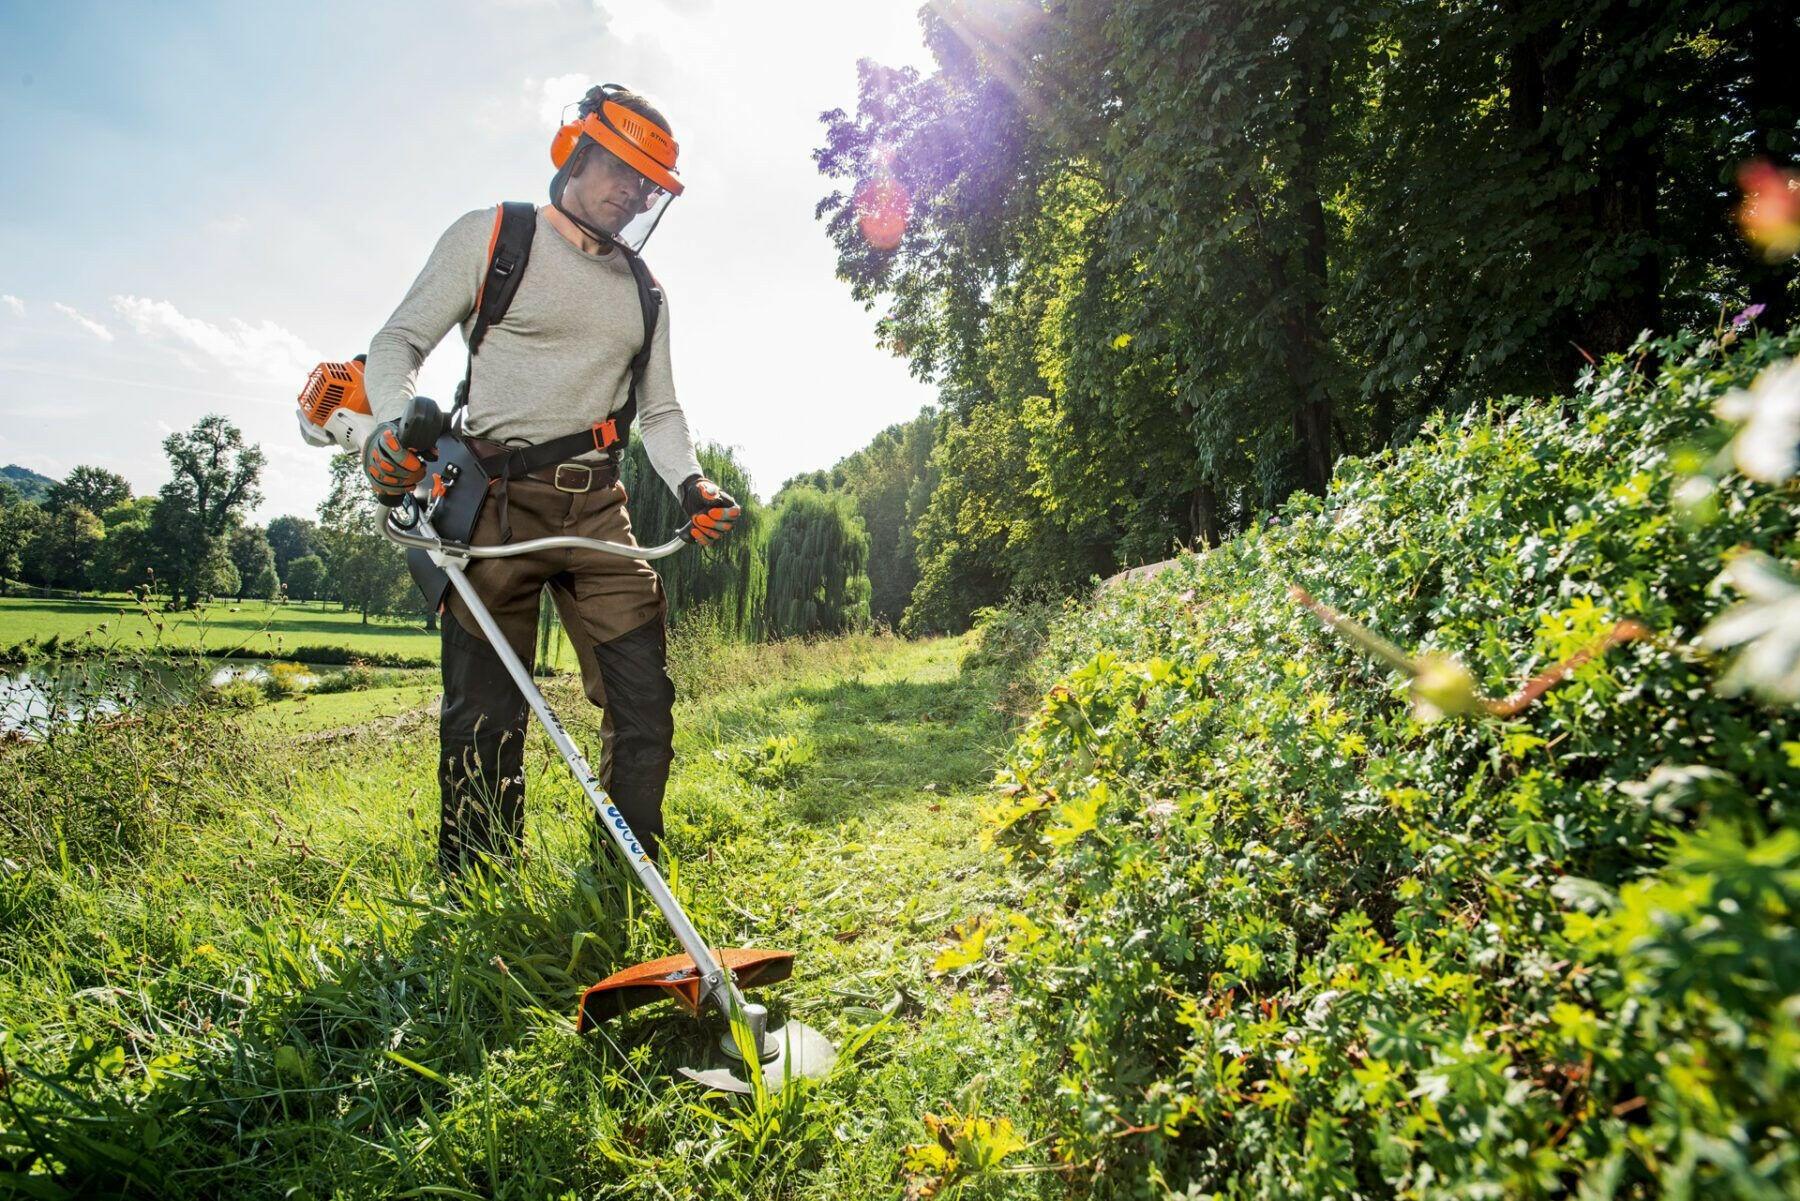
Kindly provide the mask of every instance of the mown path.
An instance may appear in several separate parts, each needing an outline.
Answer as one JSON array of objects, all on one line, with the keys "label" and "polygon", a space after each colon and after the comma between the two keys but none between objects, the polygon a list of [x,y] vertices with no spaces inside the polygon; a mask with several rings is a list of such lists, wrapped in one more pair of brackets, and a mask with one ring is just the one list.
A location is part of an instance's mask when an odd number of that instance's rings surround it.
[{"label": "mown path", "polygon": [[[431,867],[434,724],[422,711],[321,737],[316,720],[284,724],[280,708],[238,720],[256,751],[202,775],[189,812],[104,872],[44,864],[6,878],[0,913],[0,1047],[32,1088],[16,1115],[0,1114],[7,1148],[51,1145],[65,1185],[162,1195],[883,1197],[903,1195],[902,1147],[930,1140],[925,1114],[1011,1114],[1029,1132],[1006,993],[989,970],[940,975],[930,969],[957,924],[1005,907],[1006,875],[978,846],[979,816],[1005,735],[988,689],[959,672],[962,642],[856,638],[799,647],[709,649],[676,665],[684,693],[668,812],[675,886],[703,931],[720,945],[773,945],[798,951],[795,977],[763,998],[845,1046],[843,1067],[824,1083],[752,1104],[674,1082],[674,1067],[706,1058],[712,1036],[665,1005],[631,1015],[599,1036],[576,1036],[570,1018],[581,987],[627,962],[675,950],[660,919],[613,866],[589,859],[584,801],[540,736],[528,753],[530,849],[522,871],[450,904]],[[1027,1172],[980,1181],[966,1196],[1038,1195],[1055,1176]],[[593,745],[595,725],[570,680],[549,689],[579,740]],[[80,746],[104,776],[108,742]]]},{"label": "mown path", "polygon": [[[679,767],[671,784],[671,837],[688,852],[711,845],[712,856],[692,859],[682,878],[717,930],[723,918],[737,941],[798,950],[795,978],[776,990],[788,1012],[850,1043],[869,1025],[879,1026],[842,1072],[819,1091],[783,1190],[796,1196],[873,1197],[898,1194],[903,1145],[929,1140],[924,1114],[1018,1110],[1018,1060],[1003,989],[988,972],[951,979],[930,969],[960,924],[1003,908],[1008,884],[996,858],[980,851],[978,835],[1004,733],[991,691],[959,673],[962,641],[915,642],[890,642],[841,666],[731,693],[728,704],[685,710]],[[779,751],[783,738],[812,757],[785,783],[767,781]],[[981,1195],[998,1195],[1039,1182],[1024,1177],[988,1182]],[[654,1176],[664,1184],[690,1167],[659,1157]],[[738,809],[728,834],[715,826],[720,805]]]}]

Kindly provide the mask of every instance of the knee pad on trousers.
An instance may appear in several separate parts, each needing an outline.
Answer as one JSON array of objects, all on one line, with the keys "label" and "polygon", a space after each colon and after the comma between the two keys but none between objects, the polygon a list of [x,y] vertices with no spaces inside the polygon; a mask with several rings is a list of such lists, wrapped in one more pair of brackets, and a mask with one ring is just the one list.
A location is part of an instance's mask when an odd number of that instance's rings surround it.
[{"label": "knee pad on trousers", "polygon": [[672,760],[674,686],[666,671],[666,639],[662,617],[657,617],[620,637],[595,646],[615,737],[611,749],[610,794],[644,847],[655,856],[663,831],[662,804]]},{"label": "knee pad on trousers", "polygon": [[454,616],[447,613],[442,621],[441,659],[444,694],[440,718],[440,736],[447,741],[468,742],[475,739],[479,730],[523,728],[528,714],[528,705],[497,654],[485,640],[465,630]]},{"label": "knee pad on trousers", "polygon": [[622,766],[628,759],[640,766],[665,768],[672,759],[674,686],[666,671],[666,637],[660,616],[618,638],[595,646],[615,734],[615,761]]}]

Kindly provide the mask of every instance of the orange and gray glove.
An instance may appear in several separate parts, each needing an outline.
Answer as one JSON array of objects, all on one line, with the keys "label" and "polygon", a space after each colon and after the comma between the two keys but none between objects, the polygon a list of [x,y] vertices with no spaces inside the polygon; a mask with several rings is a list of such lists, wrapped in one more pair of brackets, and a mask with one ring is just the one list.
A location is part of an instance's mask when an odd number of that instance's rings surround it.
[{"label": "orange and gray glove", "polygon": [[368,437],[363,449],[363,469],[378,498],[390,505],[412,489],[426,474],[425,464],[418,453],[403,446],[400,439],[400,422],[386,421],[377,426]]},{"label": "orange and gray glove", "polygon": [[736,500],[702,475],[697,474],[688,478],[681,487],[681,502],[690,522],[680,531],[680,536],[701,546],[711,546],[732,529],[742,511]]}]

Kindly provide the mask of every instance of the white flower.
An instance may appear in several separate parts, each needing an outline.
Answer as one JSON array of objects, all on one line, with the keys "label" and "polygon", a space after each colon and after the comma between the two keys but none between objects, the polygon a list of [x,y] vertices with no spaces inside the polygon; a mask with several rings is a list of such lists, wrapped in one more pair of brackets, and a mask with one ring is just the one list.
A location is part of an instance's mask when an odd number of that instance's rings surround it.
[{"label": "white flower", "polygon": [[1716,413],[1725,420],[1742,423],[1730,447],[1738,469],[1747,477],[1766,483],[1781,483],[1794,474],[1797,466],[1797,453],[1800,449],[1800,360],[1790,359],[1764,367],[1747,390],[1734,388],[1718,401]]},{"label": "white flower", "polygon": [[1710,650],[1742,648],[1720,685],[1727,694],[1751,690],[1773,700],[1800,701],[1800,587],[1787,577],[1771,557],[1750,551],[1733,558],[1723,576],[1747,598],[1715,619],[1700,635],[1700,644]]}]

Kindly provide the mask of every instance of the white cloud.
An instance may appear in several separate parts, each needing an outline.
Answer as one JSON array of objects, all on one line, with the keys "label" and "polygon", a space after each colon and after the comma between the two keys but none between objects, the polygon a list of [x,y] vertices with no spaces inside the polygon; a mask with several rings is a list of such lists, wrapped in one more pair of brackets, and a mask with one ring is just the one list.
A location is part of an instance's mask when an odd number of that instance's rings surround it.
[{"label": "white cloud", "polygon": [[554,130],[561,126],[566,109],[571,120],[576,116],[576,110],[572,107],[596,81],[589,74],[573,73],[538,80],[528,79],[525,84],[526,99],[544,129]]},{"label": "white cloud", "polygon": [[56,311],[65,315],[99,339],[105,342],[114,342],[114,335],[111,330],[101,323],[86,316],[70,306],[55,301],[52,306]]},{"label": "white cloud", "polygon": [[170,302],[131,296],[113,296],[112,306],[136,331],[146,337],[204,353],[240,379],[251,382],[292,382],[301,380],[322,357],[298,336],[267,319],[255,326],[234,317],[224,327],[181,314]]},{"label": "white cloud", "polygon": [[26,307],[23,301],[16,296],[9,294],[0,295],[0,303],[3,303],[14,316],[22,317],[26,316]]},{"label": "white cloud", "polygon": [[633,0],[629,2],[614,2],[610,0],[594,0],[593,9],[604,18],[608,32],[626,41],[636,41],[668,33],[672,27],[678,30],[690,25],[693,20],[707,12],[711,7],[709,0],[663,0],[662,4],[647,0]]}]

